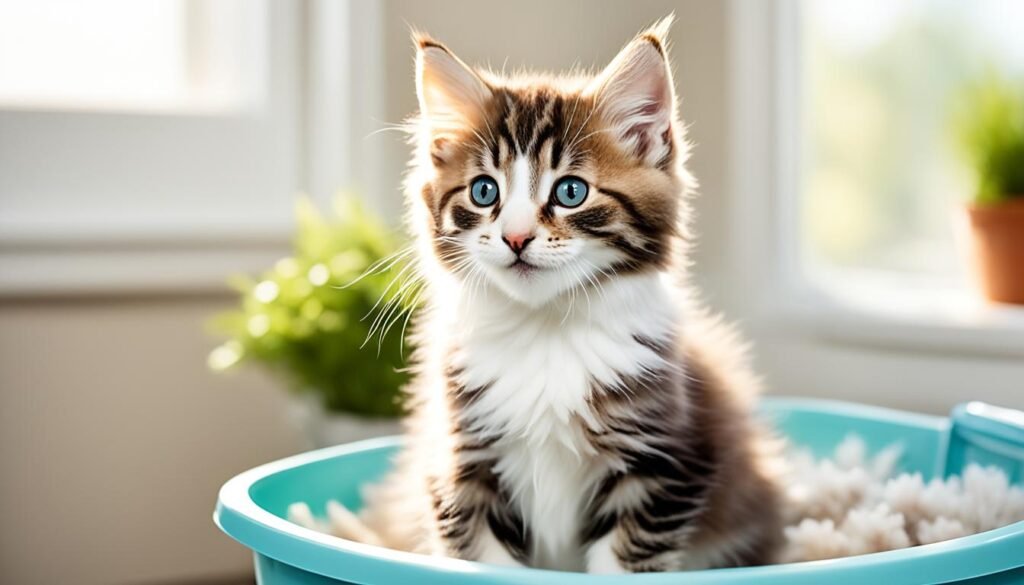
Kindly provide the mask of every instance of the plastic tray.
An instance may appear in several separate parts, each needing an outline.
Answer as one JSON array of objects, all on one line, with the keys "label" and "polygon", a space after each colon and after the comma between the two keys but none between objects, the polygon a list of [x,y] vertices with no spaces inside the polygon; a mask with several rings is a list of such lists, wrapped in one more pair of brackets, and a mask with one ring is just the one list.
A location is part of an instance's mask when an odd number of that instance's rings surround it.
[{"label": "plastic tray", "polygon": [[[913,585],[947,583],[998,585],[1024,582],[1024,522],[968,537],[908,549],[833,560],[760,567],[613,576],[498,567],[478,563],[399,552],[339,539],[297,526],[284,518],[289,503],[303,501],[320,511],[328,499],[337,499],[352,509],[360,507],[360,486],[383,476],[398,445],[398,439],[380,439],[310,452],[258,467],[233,478],[222,487],[213,519],[223,531],[254,551],[257,580],[261,585],[320,585],[346,583],[369,585],[470,585],[522,583],[564,585],[591,583],[647,585],[761,584],[768,585]],[[958,473],[969,462],[1000,466],[1016,484],[1024,481],[1024,413],[974,402],[958,406],[948,419],[840,402],[777,398],[764,401],[763,413],[793,442],[824,456],[851,432],[863,437],[871,451],[899,441],[904,449],[900,469],[919,472],[927,478]]]}]

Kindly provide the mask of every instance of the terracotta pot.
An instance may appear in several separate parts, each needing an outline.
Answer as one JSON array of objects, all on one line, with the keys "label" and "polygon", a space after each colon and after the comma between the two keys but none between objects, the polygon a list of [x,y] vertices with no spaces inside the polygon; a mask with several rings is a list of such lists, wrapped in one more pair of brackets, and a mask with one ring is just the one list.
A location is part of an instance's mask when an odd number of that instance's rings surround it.
[{"label": "terracotta pot", "polygon": [[969,250],[968,258],[972,265],[981,292],[990,300],[998,302],[1024,304],[1024,197],[993,205],[967,205],[965,215],[967,227],[965,241]]}]

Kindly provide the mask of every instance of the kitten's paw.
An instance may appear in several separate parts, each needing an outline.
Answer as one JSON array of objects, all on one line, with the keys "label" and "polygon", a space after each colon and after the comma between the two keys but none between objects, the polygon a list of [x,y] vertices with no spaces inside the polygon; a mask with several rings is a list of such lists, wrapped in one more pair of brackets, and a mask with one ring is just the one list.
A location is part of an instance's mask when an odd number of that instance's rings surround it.
[{"label": "kitten's paw", "polygon": [[331,527],[331,533],[338,537],[376,546],[385,546],[380,537],[357,516],[340,503],[331,499],[327,504],[326,508]]},{"label": "kitten's paw", "polygon": [[489,530],[481,537],[480,548],[479,561],[485,563],[501,566],[510,567],[525,567],[511,555],[506,547],[498,541]]},{"label": "kitten's paw", "polygon": [[614,541],[612,532],[594,542],[587,551],[586,556],[586,562],[587,572],[591,574],[603,574],[608,575],[625,574],[630,573],[622,565],[612,546]]}]

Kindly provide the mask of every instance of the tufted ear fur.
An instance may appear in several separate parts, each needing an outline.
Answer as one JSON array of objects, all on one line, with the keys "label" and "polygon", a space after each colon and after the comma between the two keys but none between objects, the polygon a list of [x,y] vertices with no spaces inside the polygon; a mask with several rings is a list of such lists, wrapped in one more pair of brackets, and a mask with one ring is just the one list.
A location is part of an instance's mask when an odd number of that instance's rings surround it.
[{"label": "tufted ear fur", "polygon": [[647,164],[654,166],[667,157],[672,148],[672,126],[675,109],[675,101],[672,77],[667,58],[665,39],[674,17],[670,15],[639,35],[625,47],[586,90],[596,96],[601,113],[625,149],[633,153]]},{"label": "tufted ear fur", "polygon": [[429,128],[432,136],[432,154],[437,161],[443,159],[453,133],[473,124],[483,113],[485,105],[491,97],[491,90],[483,80],[468,66],[443,45],[422,34],[413,35],[417,46],[416,67],[416,80],[417,94],[422,118]]}]

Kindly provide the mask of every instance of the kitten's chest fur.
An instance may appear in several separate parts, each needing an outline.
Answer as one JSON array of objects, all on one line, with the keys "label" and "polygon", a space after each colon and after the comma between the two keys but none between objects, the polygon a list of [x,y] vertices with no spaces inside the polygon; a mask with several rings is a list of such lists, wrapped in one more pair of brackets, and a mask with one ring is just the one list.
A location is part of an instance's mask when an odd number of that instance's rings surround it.
[{"label": "kitten's chest fur", "polygon": [[660,281],[623,282],[567,315],[557,312],[524,315],[521,310],[502,318],[497,310],[475,317],[487,323],[477,327],[472,316],[458,342],[458,359],[468,385],[484,389],[466,412],[475,426],[496,438],[491,450],[495,458],[495,471],[521,515],[530,535],[531,565],[578,571],[583,563],[579,542],[582,511],[597,481],[606,473],[611,463],[590,441],[585,431],[598,417],[591,399],[595,392],[605,391],[625,378],[640,375],[644,370],[655,368],[658,358],[642,340],[671,336],[675,324],[670,302]]}]

